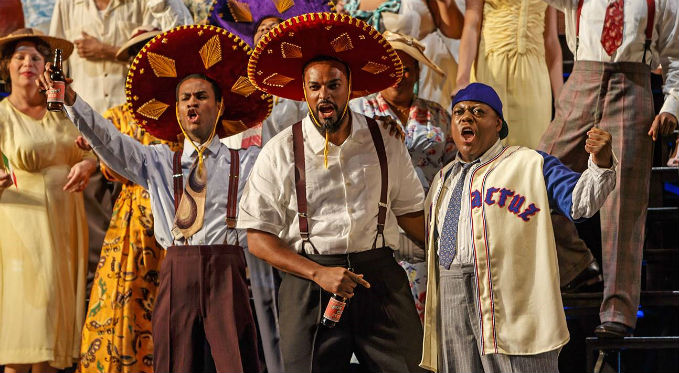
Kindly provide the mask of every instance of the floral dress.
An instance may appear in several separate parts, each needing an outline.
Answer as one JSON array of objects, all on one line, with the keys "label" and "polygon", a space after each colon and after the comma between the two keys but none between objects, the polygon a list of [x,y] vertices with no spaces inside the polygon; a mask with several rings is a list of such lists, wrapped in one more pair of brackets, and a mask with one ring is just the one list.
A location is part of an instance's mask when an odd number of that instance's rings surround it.
[{"label": "floral dress", "polygon": [[[405,144],[411,157],[412,163],[426,193],[436,173],[444,166],[455,158],[456,150],[450,132],[451,117],[446,110],[437,103],[419,98],[414,99],[409,112],[408,121],[405,126],[391,109],[380,93],[355,99],[350,102],[351,109],[368,117],[385,116],[390,116],[401,126],[406,135]],[[426,262],[416,263],[401,261],[401,266],[406,270],[417,309],[421,319],[423,319],[426,293],[427,271]],[[402,233],[400,241],[400,245],[416,245]]]},{"label": "floral dress", "polygon": [[[110,224],[104,240],[99,263],[95,275],[85,324],[82,335],[81,358],[78,368],[80,372],[153,372],[153,348],[151,323],[160,267],[166,251],[156,243],[154,236],[153,216],[148,192],[140,186],[128,181],[102,164],[102,172],[108,180],[123,182],[123,187],[115,204]],[[103,116],[113,122],[119,130],[146,145],[165,143],[174,151],[179,149],[179,145],[156,139],[137,126],[129,112],[118,106],[107,111]]]}]

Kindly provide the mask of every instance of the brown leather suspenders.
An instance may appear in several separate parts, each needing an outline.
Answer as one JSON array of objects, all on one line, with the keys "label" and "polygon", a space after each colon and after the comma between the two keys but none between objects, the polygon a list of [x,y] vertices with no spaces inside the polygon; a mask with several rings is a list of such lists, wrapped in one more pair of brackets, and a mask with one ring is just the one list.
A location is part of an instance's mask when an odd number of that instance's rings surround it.
[{"label": "brown leather suspenders", "polygon": [[[235,229],[237,220],[237,201],[240,165],[239,154],[237,150],[229,149],[231,157],[230,168],[230,172],[228,182],[228,194],[227,201],[226,224],[228,228]],[[173,172],[174,200],[175,212],[176,212],[183,194],[184,187],[183,182],[183,175],[181,165],[181,159],[182,151],[175,151],[173,158]]]},{"label": "brown leather suspenders", "polygon": [[[297,198],[297,205],[300,235],[303,241],[303,246],[306,241],[313,246],[309,238],[309,228],[307,210],[306,177],[304,151],[304,140],[302,130],[302,122],[300,121],[292,126],[293,138],[293,150],[295,166],[295,186]],[[382,235],[382,246],[385,246],[384,227],[386,219],[387,207],[388,177],[388,166],[385,147],[377,122],[374,119],[366,117],[368,126],[377,154],[379,162],[381,174],[381,189],[380,200],[378,204],[378,211],[377,234],[373,243],[373,249],[376,246],[377,236]]]}]

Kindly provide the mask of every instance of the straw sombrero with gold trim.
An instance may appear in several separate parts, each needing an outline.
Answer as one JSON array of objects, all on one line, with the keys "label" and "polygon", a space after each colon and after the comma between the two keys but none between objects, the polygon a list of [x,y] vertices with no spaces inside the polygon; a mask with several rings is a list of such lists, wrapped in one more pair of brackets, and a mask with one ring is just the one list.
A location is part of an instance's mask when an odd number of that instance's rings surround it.
[{"label": "straw sombrero with gold trim", "polygon": [[364,96],[382,90],[399,82],[403,73],[403,66],[396,52],[378,31],[364,22],[346,15],[334,13],[310,13],[288,19],[277,26],[264,36],[256,46],[248,65],[248,78],[258,88],[273,95],[294,100],[304,101],[303,80],[303,69],[307,62],[318,56],[326,56],[336,58],[347,64],[351,71],[352,98]]},{"label": "straw sombrero with gold trim", "polygon": [[146,44],[135,58],[129,70],[126,85],[127,104],[139,124],[152,135],[158,138],[170,141],[178,141],[181,130],[177,121],[176,106],[176,86],[185,77],[192,74],[202,74],[215,81],[220,87],[224,103],[223,112],[218,124],[216,132],[219,137],[227,137],[241,132],[260,123],[269,115],[272,105],[272,100],[270,95],[259,90],[248,81],[246,67],[251,51],[250,47],[238,37],[219,27],[207,25],[188,25],[177,27],[154,37]]}]

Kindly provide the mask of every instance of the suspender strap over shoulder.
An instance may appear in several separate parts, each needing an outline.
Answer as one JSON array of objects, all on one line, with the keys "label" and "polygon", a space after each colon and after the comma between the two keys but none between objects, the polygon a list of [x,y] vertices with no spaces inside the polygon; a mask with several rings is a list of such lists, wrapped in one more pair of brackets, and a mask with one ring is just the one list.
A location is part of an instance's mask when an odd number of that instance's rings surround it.
[{"label": "suspender strap over shoulder", "polygon": [[307,214],[306,174],[305,171],[304,142],[302,130],[302,122],[300,121],[293,125],[292,129],[293,135],[293,150],[295,166],[295,185],[297,200],[297,206],[299,226],[300,235],[303,241],[309,241],[309,234]]},{"label": "suspender strap over shoulder", "polygon": [[181,164],[181,159],[182,151],[181,150],[174,152],[173,161],[173,175],[174,197],[174,201],[175,213],[179,206],[180,201],[183,194],[183,176]]},{"label": "suspender strap over shoulder", "polygon": [[[303,241],[310,242],[309,237],[309,228],[307,210],[306,178],[304,150],[304,141],[302,129],[302,122],[300,121],[292,126],[293,140],[293,150],[295,166],[295,185],[297,200],[297,206],[300,235]],[[386,219],[387,210],[388,182],[388,166],[386,152],[383,139],[377,123],[374,119],[366,117],[367,122],[379,161],[381,174],[381,187],[380,200],[378,204],[377,235],[382,235],[383,246],[385,245],[384,230]]]},{"label": "suspender strap over shoulder", "polygon": [[379,161],[381,176],[381,185],[380,200],[378,206],[378,213],[377,234],[382,235],[383,247],[385,244],[384,231],[384,227],[386,220],[387,206],[388,180],[388,166],[386,152],[382,136],[377,123],[373,118],[366,117],[368,127],[370,131]]},{"label": "suspender strap over shoulder", "polygon": [[226,221],[227,227],[233,229],[236,227],[237,219],[237,198],[238,192],[240,163],[238,150],[230,149],[229,148],[231,157],[228,190]]}]

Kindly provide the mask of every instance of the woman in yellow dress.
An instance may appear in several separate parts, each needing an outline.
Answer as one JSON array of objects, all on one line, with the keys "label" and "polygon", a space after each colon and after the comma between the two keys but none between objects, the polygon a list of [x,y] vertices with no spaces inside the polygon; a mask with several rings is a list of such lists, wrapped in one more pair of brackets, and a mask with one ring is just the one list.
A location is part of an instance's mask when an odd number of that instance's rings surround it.
[{"label": "woman in yellow dress", "polygon": [[509,136],[505,139],[506,145],[519,145],[536,148],[544,131],[551,121],[552,113],[552,94],[557,98],[563,84],[561,51],[557,31],[556,10],[547,6],[542,0],[468,0],[465,15],[461,41],[456,82],[456,91],[465,87],[471,82],[480,82],[492,86],[497,92],[503,103],[503,114],[511,129]]},{"label": "woman in yellow dress", "polygon": [[[136,373],[153,371],[153,346],[151,332],[151,319],[158,282],[158,275],[165,252],[156,242],[154,235],[153,218],[148,191],[118,175],[102,163],[101,171],[108,180],[121,182],[123,186],[114,207],[111,221],[103,243],[99,264],[94,278],[85,325],[83,329],[79,370],[83,372],[125,372]],[[135,121],[123,104],[106,111],[103,116],[108,119],[123,133],[146,145],[164,143],[177,151],[181,145],[159,140],[145,132]],[[145,26],[137,29],[133,36],[118,52],[119,60],[134,57],[147,41],[159,33]]]},{"label": "woman in yellow dress", "polygon": [[90,152],[85,152],[76,146],[77,130],[63,112],[48,112],[45,96],[39,92],[35,80],[43,73],[45,64],[54,48],[62,48],[64,60],[73,51],[73,45],[66,40],[48,37],[30,29],[20,29],[0,40],[1,51],[0,72],[10,82],[11,94],[0,103],[0,150],[5,160],[0,168],[0,365],[5,365],[5,372],[47,372],[70,367],[79,355],[80,337],[84,316],[88,237],[82,192],[97,165],[96,157]]}]

